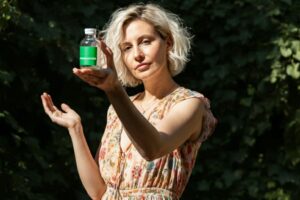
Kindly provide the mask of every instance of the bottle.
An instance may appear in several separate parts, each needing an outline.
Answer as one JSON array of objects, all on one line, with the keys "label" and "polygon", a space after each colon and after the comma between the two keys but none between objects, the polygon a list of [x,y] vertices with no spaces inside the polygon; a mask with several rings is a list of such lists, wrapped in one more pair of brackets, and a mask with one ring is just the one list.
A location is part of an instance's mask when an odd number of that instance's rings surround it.
[{"label": "bottle", "polygon": [[85,37],[81,40],[80,45],[80,66],[82,67],[86,67],[97,66],[97,52],[98,44],[97,35],[96,37],[97,30],[94,28],[86,28],[84,29]]}]

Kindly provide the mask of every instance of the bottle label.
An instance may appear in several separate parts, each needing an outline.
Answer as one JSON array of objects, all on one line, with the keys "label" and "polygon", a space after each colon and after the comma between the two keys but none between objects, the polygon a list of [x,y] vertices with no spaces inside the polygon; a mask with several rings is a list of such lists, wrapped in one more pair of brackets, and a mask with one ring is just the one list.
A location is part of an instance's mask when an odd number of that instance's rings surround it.
[{"label": "bottle label", "polygon": [[97,62],[97,47],[91,46],[80,46],[80,66],[96,66]]}]

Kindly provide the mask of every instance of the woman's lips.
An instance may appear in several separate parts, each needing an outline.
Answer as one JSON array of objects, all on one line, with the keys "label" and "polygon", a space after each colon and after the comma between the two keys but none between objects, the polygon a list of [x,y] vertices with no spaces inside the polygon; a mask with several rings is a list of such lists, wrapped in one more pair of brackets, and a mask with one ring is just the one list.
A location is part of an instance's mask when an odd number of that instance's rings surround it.
[{"label": "woman's lips", "polygon": [[137,65],[135,69],[140,71],[144,71],[144,70],[148,69],[148,68],[150,64],[151,63],[142,63],[138,65]]}]

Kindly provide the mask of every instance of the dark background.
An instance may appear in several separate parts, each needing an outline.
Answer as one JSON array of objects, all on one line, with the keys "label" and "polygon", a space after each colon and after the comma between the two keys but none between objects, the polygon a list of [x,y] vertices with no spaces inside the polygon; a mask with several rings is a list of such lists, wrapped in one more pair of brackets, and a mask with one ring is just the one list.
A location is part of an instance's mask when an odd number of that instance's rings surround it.
[{"label": "dark background", "polygon": [[[182,85],[201,92],[211,100],[212,109],[219,122],[213,137],[204,143],[199,152],[196,165],[182,199],[195,200],[218,200],[222,199],[235,200],[242,199],[295,200],[300,199],[300,74],[299,68],[300,60],[300,2],[295,0],[171,0],[151,1],[159,4],[182,17],[194,36],[191,60],[182,74],[175,78]],[[77,174],[70,138],[66,130],[52,124],[43,111],[40,100],[43,91],[49,92],[57,105],[65,101],[81,115],[86,137],[94,155],[104,129],[106,112],[109,103],[103,92],[88,86],[72,74],[72,68],[78,65],[78,50],[84,27],[102,27],[115,9],[127,5],[134,1],[67,0],[63,1],[35,0],[0,0],[0,195],[0,199],[11,200],[21,199],[26,200],[88,199]],[[131,95],[137,89],[127,89]]]}]

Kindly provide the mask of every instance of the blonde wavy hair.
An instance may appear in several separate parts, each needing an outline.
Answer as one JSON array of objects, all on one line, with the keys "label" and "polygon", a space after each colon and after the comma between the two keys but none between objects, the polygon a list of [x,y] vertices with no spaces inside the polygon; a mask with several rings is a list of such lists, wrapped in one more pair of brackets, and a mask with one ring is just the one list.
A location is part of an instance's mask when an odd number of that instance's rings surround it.
[{"label": "blonde wavy hair", "polygon": [[191,36],[188,30],[184,27],[181,19],[175,14],[170,12],[155,4],[136,4],[116,10],[112,15],[108,23],[104,27],[102,33],[103,39],[108,46],[110,47],[114,54],[114,60],[118,76],[123,86],[127,86],[132,87],[142,83],[141,80],[135,78],[127,68],[122,59],[122,53],[120,48],[120,44],[123,39],[123,29],[124,25],[129,23],[134,20],[139,19],[147,22],[153,25],[155,29],[163,39],[170,37],[172,43],[172,47],[168,55],[168,67],[172,76],[179,74],[184,69],[185,65],[188,61],[188,57],[191,47]]}]

